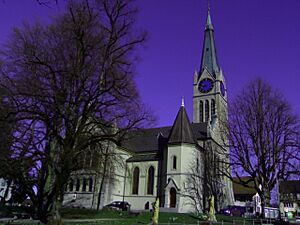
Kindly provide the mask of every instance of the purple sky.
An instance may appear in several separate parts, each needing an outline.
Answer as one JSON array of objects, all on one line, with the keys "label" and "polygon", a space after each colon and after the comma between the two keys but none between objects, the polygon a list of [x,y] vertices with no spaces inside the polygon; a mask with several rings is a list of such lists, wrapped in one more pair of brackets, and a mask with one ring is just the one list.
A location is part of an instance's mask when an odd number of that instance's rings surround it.
[{"label": "purple sky", "polygon": [[[300,56],[300,0],[253,0],[249,1],[235,0],[211,0],[211,6],[212,21],[215,29],[215,38],[219,62],[226,79],[229,96],[229,102],[242,88],[247,82],[261,76],[275,88],[280,90],[291,104],[295,112],[300,116]],[[184,96],[187,110],[192,120],[192,114],[193,76],[195,69],[199,69],[201,57],[202,44],[207,11],[207,0],[137,0],[137,4],[140,10],[137,25],[138,29],[146,29],[150,35],[144,48],[139,53],[141,59],[136,68],[138,75],[136,80],[143,102],[150,106],[159,119],[157,125],[171,125],[181,104],[181,97]],[[63,9],[62,5],[47,7],[40,6],[33,0],[1,0],[0,5],[0,44],[4,43],[12,27],[21,25],[23,20],[31,21],[35,20],[48,21],[50,16]]]}]

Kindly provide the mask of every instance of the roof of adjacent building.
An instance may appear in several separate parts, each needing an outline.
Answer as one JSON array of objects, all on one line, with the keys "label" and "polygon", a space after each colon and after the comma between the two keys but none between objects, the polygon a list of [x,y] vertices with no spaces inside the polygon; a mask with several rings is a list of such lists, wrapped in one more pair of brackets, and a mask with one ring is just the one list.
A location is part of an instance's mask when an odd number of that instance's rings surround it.
[{"label": "roof of adjacent building", "polygon": [[300,180],[290,180],[286,181],[280,181],[279,186],[279,192],[282,194],[296,193],[300,193]]},{"label": "roof of adjacent building", "polygon": [[[239,182],[239,179],[237,178],[233,178],[233,189],[234,195],[255,195],[256,193],[256,191],[254,187],[254,183],[255,182],[251,181],[247,184],[249,187],[246,187],[241,184],[235,182]],[[242,181],[247,182],[249,179],[249,177],[241,177]]]}]

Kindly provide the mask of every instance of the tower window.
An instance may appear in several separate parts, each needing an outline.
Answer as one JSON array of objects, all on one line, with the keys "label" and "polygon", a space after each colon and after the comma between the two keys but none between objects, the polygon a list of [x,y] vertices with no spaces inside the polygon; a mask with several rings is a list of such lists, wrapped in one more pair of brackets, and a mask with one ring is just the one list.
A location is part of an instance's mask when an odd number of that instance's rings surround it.
[{"label": "tower window", "polygon": [[203,106],[203,101],[200,101],[199,108],[199,116],[200,122],[204,122],[204,114],[203,111],[204,113]]},{"label": "tower window", "polygon": [[212,116],[215,115],[216,111],[215,110],[215,101],[213,98],[211,101],[211,112]]},{"label": "tower window", "polygon": [[139,168],[137,167],[135,167],[133,173],[133,181],[132,190],[132,194],[138,194],[139,184]]},{"label": "tower window", "polygon": [[175,170],[177,169],[177,158],[178,157],[174,156],[172,158],[172,169]]},{"label": "tower window", "polygon": [[151,165],[148,171],[148,183],[147,190],[147,194],[149,194],[153,195],[154,179],[154,167],[152,166]]},{"label": "tower window", "polygon": [[208,122],[209,122],[210,115],[209,102],[207,99],[205,102],[205,121]]}]

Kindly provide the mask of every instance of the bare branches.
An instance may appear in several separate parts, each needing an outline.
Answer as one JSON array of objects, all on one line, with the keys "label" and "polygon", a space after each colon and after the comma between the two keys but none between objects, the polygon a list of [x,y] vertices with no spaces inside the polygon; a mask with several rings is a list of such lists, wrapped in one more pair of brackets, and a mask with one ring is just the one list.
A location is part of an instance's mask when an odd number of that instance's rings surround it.
[{"label": "bare branches", "polygon": [[85,1],[69,1],[66,13],[56,18],[52,24],[28,26],[15,30],[10,42],[1,54],[3,78],[2,86],[7,89],[14,106],[12,113],[18,126],[14,134],[15,138],[14,149],[27,155],[34,156],[34,160],[39,163],[40,167],[30,167],[42,175],[37,176],[41,185],[41,199],[48,197],[53,201],[61,201],[63,197],[64,186],[71,172],[77,168],[81,153],[96,143],[108,142],[116,145],[120,143],[129,130],[138,129],[153,118],[141,102],[134,81],[134,65],[136,61],[136,50],[145,39],[145,33],[133,30],[135,9],[126,1],[121,0],[111,1],[106,0],[92,1]]},{"label": "bare branches", "polygon": [[[229,121],[227,129],[228,133],[232,169],[234,174],[238,176],[241,174],[245,176],[250,176],[249,182],[254,180],[255,188],[263,199],[265,194],[269,195],[270,192],[274,187],[279,179],[287,179],[295,170],[294,165],[299,165],[299,142],[297,141],[299,137],[299,125],[297,117],[292,113],[290,105],[285,100],[280,93],[273,90],[269,85],[258,79],[248,85],[248,86],[233,102],[229,116]],[[239,179],[241,184],[247,186],[247,183]]]}]

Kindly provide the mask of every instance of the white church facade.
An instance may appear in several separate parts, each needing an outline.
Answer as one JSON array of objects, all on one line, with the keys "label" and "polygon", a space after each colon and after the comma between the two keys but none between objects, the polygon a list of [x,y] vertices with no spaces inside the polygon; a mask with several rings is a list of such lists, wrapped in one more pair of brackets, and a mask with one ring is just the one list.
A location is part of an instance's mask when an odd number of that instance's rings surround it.
[{"label": "white church facade", "polygon": [[[227,98],[225,78],[218,63],[214,39],[214,29],[212,24],[209,12],[205,29],[201,63],[200,70],[194,74],[193,115],[193,121],[189,119],[183,101],[172,126],[145,129],[131,132],[126,140],[120,146],[108,145],[107,153],[101,159],[102,166],[97,171],[88,166],[84,169],[74,172],[67,186],[64,198],[64,206],[72,207],[97,208],[98,203],[100,208],[114,201],[125,201],[131,204],[131,210],[147,210],[152,208],[151,204],[158,197],[160,201],[160,207],[166,211],[179,212],[205,211],[208,207],[209,196],[214,195],[216,207],[220,209],[234,202],[231,182],[221,173],[226,167],[228,160],[228,150],[226,146],[227,141],[223,138],[221,124],[227,120]],[[92,165],[94,157],[90,155],[84,159],[86,165]]]}]

